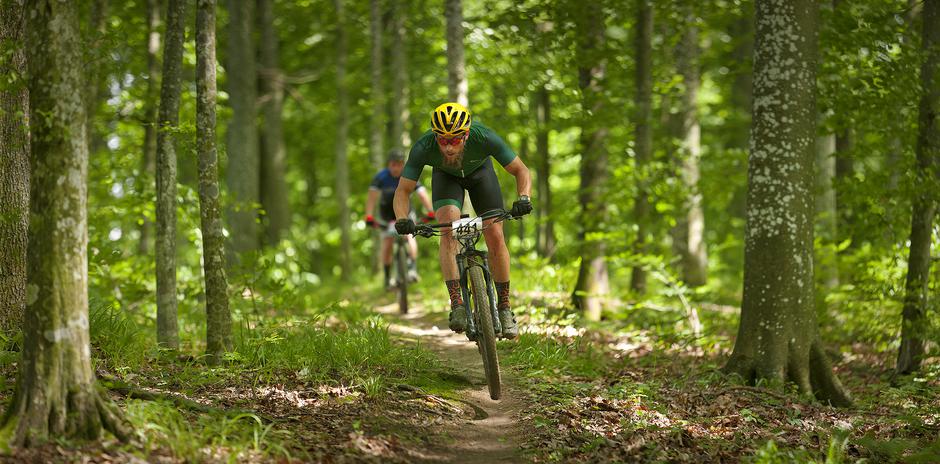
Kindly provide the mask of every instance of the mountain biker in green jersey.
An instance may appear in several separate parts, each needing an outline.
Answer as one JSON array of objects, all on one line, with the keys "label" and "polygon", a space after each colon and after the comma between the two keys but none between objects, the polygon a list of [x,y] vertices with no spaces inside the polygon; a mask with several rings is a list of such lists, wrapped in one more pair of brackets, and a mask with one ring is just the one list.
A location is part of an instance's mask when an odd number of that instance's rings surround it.
[{"label": "mountain biker in green jersey", "polygon": [[[410,194],[414,191],[424,166],[432,166],[432,199],[438,221],[445,223],[459,220],[466,190],[477,215],[496,209],[504,209],[501,190],[490,157],[494,158],[515,178],[518,197],[510,211],[516,217],[531,213],[532,205],[529,197],[531,186],[529,170],[523,162],[494,131],[476,121],[471,121],[471,113],[461,104],[450,102],[439,106],[432,112],[431,129],[426,132],[413,144],[394,198],[396,229],[399,234],[413,234],[416,229],[414,221],[408,217]],[[509,301],[510,262],[501,223],[488,220],[484,235],[491,259],[493,277],[497,293],[499,318],[505,338],[516,338],[518,329]],[[440,255],[441,269],[451,300],[450,328],[459,334],[467,328],[467,311],[460,292],[459,273],[456,262],[457,242],[445,228],[440,241]]]}]

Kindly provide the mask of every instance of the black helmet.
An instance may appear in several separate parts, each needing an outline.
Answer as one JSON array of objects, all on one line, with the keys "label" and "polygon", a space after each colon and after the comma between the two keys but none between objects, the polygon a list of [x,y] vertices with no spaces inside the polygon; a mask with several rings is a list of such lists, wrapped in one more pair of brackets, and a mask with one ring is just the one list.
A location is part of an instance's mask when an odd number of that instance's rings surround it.
[{"label": "black helmet", "polygon": [[387,162],[404,162],[405,157],[402,151],[397,149],[393,149],[388,152],[387,158]]}]

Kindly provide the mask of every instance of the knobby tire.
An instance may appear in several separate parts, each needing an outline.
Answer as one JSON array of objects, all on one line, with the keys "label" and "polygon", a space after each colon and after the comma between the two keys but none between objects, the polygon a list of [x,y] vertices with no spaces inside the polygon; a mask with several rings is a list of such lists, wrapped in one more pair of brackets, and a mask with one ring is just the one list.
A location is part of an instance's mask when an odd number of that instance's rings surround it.
[{"label": "knobby tire", "polygon": [[397,263],[398,287],[399,294],[398,296],[399,310],[401,314],[408,314],[408,303],[407,288],[408,284],[407,265],[407,251],[404,243],[398,243],[397,250]]},{"label": "knobby tire", "polygon": [[496,400],[500,399],[501,391],[499,365],[496,347],[496,339],[485,279],[481,268],[477,266],[471,266],[469,271],[473,309],[473,314],[477,322],[477,329],[480,334],[476,341],[483,358],[485,374],[491,399]]}]

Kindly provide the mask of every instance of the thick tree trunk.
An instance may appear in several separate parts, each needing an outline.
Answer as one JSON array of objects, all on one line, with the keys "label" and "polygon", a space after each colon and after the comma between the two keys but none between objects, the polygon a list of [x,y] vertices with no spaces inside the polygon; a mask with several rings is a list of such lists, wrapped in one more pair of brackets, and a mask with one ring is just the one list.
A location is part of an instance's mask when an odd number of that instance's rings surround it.
[{"label": "thick tree trunk", "polygon": [[348,86],[346,72],[348,41],[345,24],[344,0],[334,0],[337,15],[336,30],[336,50],[337,108],[338,112],[337,121],[337,130],[335,148],[335,179],[336,197],[339,208],[339,224],[341,235],[340,264],[343,278],[348,278],[351,274],[351,241],[349,197],[349,172],[347,156],[348,128],[349,123],[348,108]]},{"label": "thick tree trunk", "polygon": [[756,39],[752,138],[749,159],[744,284],[744,292],[738,337],[725,370],[740,375],[749,382],[764,378],[775,384],[793,380],[801,391],[836,405],[849,405],[851,400],[833,372],[819,338],[814,298],[813,253],[813,170],[816,115],[815,90],[818,6],[814,0],[758,0],[756,5],[757,31]]},{"label": "thick tree trunk", "polygon": [[462,0],[445,0],[445,7],[448,71],[448,93],[450,101],[454,101],[466,106],[468,102],[468,85],[466,76],[464,52],[464,43]]},{"label": "thick tree trunk", "polygon": [[609,292],[609,282],[606,261],[606,243],[601,236],[607,217],[607,173],[608,154],[606,144],[609,130],[604,126],[604,90],[606,67],[604,44],[604,19],[601,4],[592,2],[584,5],[576,14],[578,64],[583,116],[580,140],[582,155],[580,170],[580,187],[579,199],[581,206],[581,262],[578,279],[572,300],[588,320],[600,320],[604,300]]},{"label": "thick tree trunk", "polygon": [[164,49],[163,73],[158,121],[156,183],[157,202],[156,209],[157,337],[159,345],[176,350],[179,346],[177,312],[176,277],[176,228],[177,164],[175,145],[179,116],[181,70],[184,35],[185,0],[169,0],[167,11],[166,43]]},{"label": "thick tree trunk", "polygon": [[0,76],[6,84],[0,91],[0,333],[10,336],[21,328],[26,300],[26,261],[29,212],[29,176],[28,89],[22,79],[26,74],[26,61],[22,47],[25,23],[22,4],[15,0],[3,0],[0,4],[0,47],[9,53],[0,56]]},{"label": "thick tree trunk", "polygon": [[196,24],[197,143],[201,229],[203,240],[203,263],[206,289],[207,337],[207,355],[212,362],[219,362],[225,353],[231,349],[231,324],[225,270],[224,241],[222,225],[218,161],[216,143],[216,0],[198,0]]},{"label": "thick tree trunk", "polygon": [[550,184],[550,167],[549,136],[551,120],[551,104],[550,95],[547,88],[544,84],[538,91],[536,97],[536,104],[537,132],[536,136],[537,166],[537,182],[536,187],[538,208],[536,213],[538,228],[536,233],[537,251],[543,257],[551,259],[554,255],[556,246],[556,240],[554,230],[554,222],[552,218],[552,200]]},{"label": "thick tree trunk", "polygon": [[227,157],[226,178],[230,199],[228,212],[230,264],[237,264],[242,253],[256,251],[261,243],[257,221],[258,215],[255,206],[259,200],[260,163],[258,154],[256,61],[255,45],[252,35],[255,23],[254,18],[255,2],[244,0],[228,0],[229,22],[228,26],[227,83],[233,113],[227,132]]},{"label": "thick tree trunk", "polygon": [[26,33],[27,57],[29,72],[30,108],[37,117],[31,121],[30,184],[30,237],[28,245],[27,309],[24,324],[24,344],[15,393],[0,429],[0,448],[7,449],[11,446],[34,446],[52,439],[98,439],[106,429],[122,439],[129,439],[130,427],[119,409],[97,388],[90,353],[87,282],[87,188],[88,154],[84,92],[74,90],[84,88],[81,46],[78,25],[78,2],[37,0],[28,3]]},{"label": "thick tree trunk", "polygon": [[699,162],[701,154],[700,137],[700,128],[697,109],[697,100],[700,78],[698,59],[699,52],[698,33],[695,14],[690,4],[686,4],[684,8],[685,30],[680,43],[678,57],[678,69],[684,83],[685,91],[682,96],[680,113],[682,146],[680,152],[682,179],[686,193],[683,213],[678,216],[676,229],[678,233],[682,279],[688,285],[694,287],[706,284],[707,251],[704,236],[704,214],[702,206],[702,194],[698,185],[700,175]]},{"label": "thick tree trunk", "polygon": [[391,14],[391,74],[393,87],[392,91],[391,112],[391,123],[392,147],[402,149],[411,145],[411,141],[407,127],[410,116],[409,102],[410,96],[409,88],[410,80],[408,76],[407,62],[406,23],[409,2],[401,0],[391,0],[393,7]]},{"label": "thick tree trunk", "polygon": [[823,244],[823,249],[815,255],[816,263],[815,268],[819,274],[820,280],[825,288],[834,289],[839,285],[839,277],[835,251],[835,245],[837,238],[837,206],[833,180],[835,176],[835,134],[827,134],[816,138],[816,221],[817,229]]},{"label": "thick tree trunk", "polygon": [[266,223],[265,238],[268,245],[276,245],[290,225],[290,212],[287,185],[285,180],[286,160],[286,152],[283,133],[282,112],[284,95],[283,75],[280,69],[278,39],[274,24],[273,0],[257,0],[260,35],[260,77],[262,96],[261,112],[263,117],[260,168],[260,200],[266,214]]},{"label": "thick tree trunk", "polygon": [[[147,60],[148,77],[145,104],[145,118],[144,129],[145,133],[141,169],[141,184],[150,186],[155,174],[157,146],[157,117],[159,94],[160,65],[159,56],[161,38],[160,33],[162,0],[147,0],[147,21],[148,27]],[[146,218],[142,218],[141,222],[138,249],[140,254],[145,255],[150,253],[153,230],[153,224]],[[149,193],[149,188],[143,191]]]},{"label": "thick tree trunk", "polygon": [[[897,373],[905,374],[919,370],[925,351],[924,334],[930,322],[926,317],[932,234],[937,207],[937,192],[935,188],[921,188],[914,202],[902,326],[902,339],[896,366]],[[926,0],[923,9],[923,46],[926,56],[921,72],[922,93],[919,107],[918,134],[916,147],[918,184],[936,186],[940,181],[940,0]]]},{"label": "thick tree trunk", "polygon": [[[635,122],[636,126],[635,139],[635,165],[637,193],[634,205],[634,217],[637,227],[637,234],[634,251],[638,256],[646,253],[646,237],[649,218],[649,184],[647,171],[652,157],[651,97],[652,81],[651,45],[652,37],[652,9],[648,0],[637,0],[638,4],[635,44],[636,66],[636,94],[635,98],[636,112]],[[647,285],[646,271],[640,264],[632,269],[631,289],[639,295],[645,293]]]}]

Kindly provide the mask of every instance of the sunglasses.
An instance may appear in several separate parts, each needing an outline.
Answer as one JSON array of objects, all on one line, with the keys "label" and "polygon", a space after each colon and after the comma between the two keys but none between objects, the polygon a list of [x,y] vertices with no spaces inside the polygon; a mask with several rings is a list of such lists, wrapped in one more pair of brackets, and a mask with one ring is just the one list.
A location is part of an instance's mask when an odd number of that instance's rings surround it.
[{"label": "sunglasses", "polygon": [[467,136],[463,135],[464,136],[460,136],[449,138],[439,136],[435,137],[439,145],[457,145],[466,140]]}]

